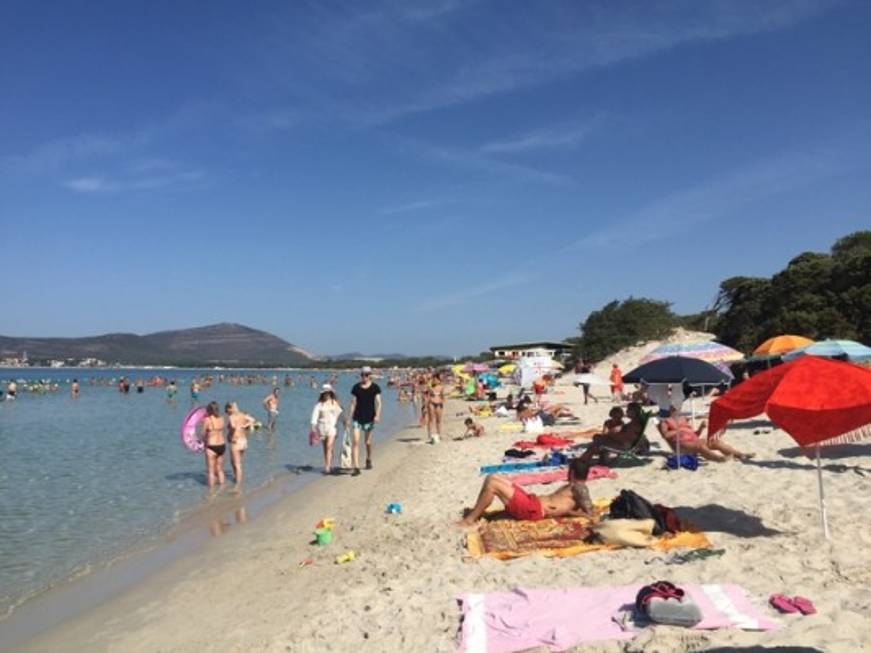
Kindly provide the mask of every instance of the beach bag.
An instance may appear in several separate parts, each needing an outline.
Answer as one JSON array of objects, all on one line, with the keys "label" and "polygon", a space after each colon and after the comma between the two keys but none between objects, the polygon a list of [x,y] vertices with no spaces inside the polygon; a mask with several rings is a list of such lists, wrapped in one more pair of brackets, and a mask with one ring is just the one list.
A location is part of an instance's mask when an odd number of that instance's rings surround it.
[{"label": "beach bag", "polygon": [[682,523],[676,512],[672,508],[659,504],[653,506],[656,516],[656,521],[665,532],[676,533],[682,530]]},{"label": "beach bag", "polygon": [[702,621],[702,615],[699,606],[687,596],[684,590],[667,581],[657,581],[640,589],[636,596],[635,607],[637,613],[655,623],[678,626],[691,627]]},{"label": "beach bag", "polygon": [[351,429],[345,427],[343,430],[342,447],[340,459],[340,467],[343,469],[348,470],[352,468],[352,442]]},{"label": "beach bag", "polygon": [[657,517],[657,512],[653,504],[636,493],[630,490],[621,490],[620,495],[613,500],[610,505],[608,518],[613,519],[653,519],[656,523],[652,533],[659,536],[665,530]]}]

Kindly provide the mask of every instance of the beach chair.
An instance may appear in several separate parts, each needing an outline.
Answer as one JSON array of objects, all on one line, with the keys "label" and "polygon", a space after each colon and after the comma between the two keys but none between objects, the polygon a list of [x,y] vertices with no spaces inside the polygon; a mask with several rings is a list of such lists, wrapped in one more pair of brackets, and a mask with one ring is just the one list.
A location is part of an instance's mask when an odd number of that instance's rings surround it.
[{"label": "beach chair", "polygon": [[641,418],[641,428],[638,435],[628,447],[624,449],[620,449],[608,447],[601,448],[608,453],[615,455],[616,460],[611,462],[610,466],[615,467],[630,467],[646,465],[652,460],[645,455],[649,452],[650,443],[646,439],[645,433],[648,424],[653,416],[653,412],[642,411]]}]

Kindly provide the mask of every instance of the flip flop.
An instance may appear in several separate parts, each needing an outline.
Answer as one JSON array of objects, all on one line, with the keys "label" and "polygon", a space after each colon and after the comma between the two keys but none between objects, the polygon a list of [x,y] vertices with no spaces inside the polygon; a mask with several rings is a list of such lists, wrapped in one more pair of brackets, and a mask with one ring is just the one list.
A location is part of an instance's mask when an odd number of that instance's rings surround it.
[{"label": "flip flop", "polygon": [[782,594],[773,594],[769,599],[769,603],[774,607],[783,613],[797,613],[799,610],[793,601],[788,597]]},{"label": "flip flop", "polygon": [[792,598],[792,604],[804,615],[816,614],[817,611],[813,603],[807,598],[800,596],[796,596]]}]

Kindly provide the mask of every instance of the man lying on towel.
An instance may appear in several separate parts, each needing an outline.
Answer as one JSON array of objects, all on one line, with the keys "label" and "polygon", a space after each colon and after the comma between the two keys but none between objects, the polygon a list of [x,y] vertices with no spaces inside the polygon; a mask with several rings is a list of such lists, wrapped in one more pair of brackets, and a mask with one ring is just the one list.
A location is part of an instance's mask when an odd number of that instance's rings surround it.
[{"label": "man lying on towel", "polygon": [[551,494],[540,497],[526,492],[519,486],[513,485],[508,477],[497,475],[488,475],[485,479],[475,506],[466,512],[465,517],[459,522],[459,526],[472,527],[496,498],[500,499],[509,515],[518,520],[539,520],[549,517],[574,516],[593,517],[593,506],[585,481],[589,471],[589,463],[578,459],[574,459],[569,462],[568,475],[568,483]]}]

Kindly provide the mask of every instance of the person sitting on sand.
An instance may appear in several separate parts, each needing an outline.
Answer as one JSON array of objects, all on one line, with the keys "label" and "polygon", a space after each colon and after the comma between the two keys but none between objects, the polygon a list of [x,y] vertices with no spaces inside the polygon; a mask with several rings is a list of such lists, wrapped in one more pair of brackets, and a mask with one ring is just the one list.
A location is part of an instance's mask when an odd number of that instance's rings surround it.
[{"label": "person sitting on sand", "polygon": [[459,525],[466,527],[473,526],[495,499],[499,498],[510,516],[518,520],[540,520],[548,517],[579,516],[594,517],[593,505],[585,482],[589,471],[589,464],[577,458],[570,461],[568,471],[568,483],[551,494],[540,497],[526,492],[519,486],[513,484],[508,477],[497,475],[488,475],[484,481],[475,506],[467,511]]},{"label": "person sitting on sand", "polygon": [[633,402],[627,406],[626,414],[629,418],[629,422],[624,424],[615,432],[607,432],[594,436],[591,444],[580,458],[588,463],[597,455],[600,460],[600,464],[606,464],[609,450],[621,450],[625,451],[632,450],[643,453],[649,450],[649,443],[643,433],[646,423],[646,419],[639,403]]},{"label": "person sitting on sand", "polygon": [[466,429],[463,438],[472,437],[481,437],[484,433],[484,426],[480,424],[475,423],[472,418],[466,418],[464,422]]},{"label": "person sitting on sand", "polygon": [[602,430],[602,434],[618,434],[624,425],[624,412],[622,408],[618,406],[619,407],[613,407],[609,412],[609,419],[604,422]]},{"label": "person sitting on sand", "polygon": [[672,450],[676,450],[679,440],[681,453],[696,454],[708,460],[716,462],[725,462],[728,458],[733,457],[743,461],[752,458],[754,454],[746,454],[732,447],[721,440],[706,443],[701,440],[702,433],[706,427],[706,423],[702,421],[698,429],[694,431],[688,420],[682,416],[677,408],[672,406],[669,411],[669,416],[661,420],[658,426],[659,432]]}]

